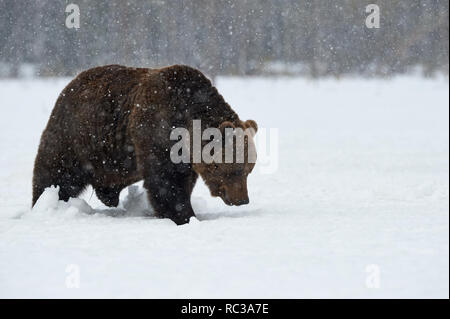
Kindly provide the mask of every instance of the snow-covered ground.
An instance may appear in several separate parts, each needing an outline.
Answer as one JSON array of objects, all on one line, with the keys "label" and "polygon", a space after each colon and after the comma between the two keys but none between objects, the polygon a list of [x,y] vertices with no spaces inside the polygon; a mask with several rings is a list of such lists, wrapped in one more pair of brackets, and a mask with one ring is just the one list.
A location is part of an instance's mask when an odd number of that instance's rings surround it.
[{"label": "snow-covered ground", "polygon": [[141,187],[123,191],[120,209],[106,209],[88,189],[81,198],[65,203],[56,201],[55,190],[49,190],[36,208],[30,212],[32,167],[40,136],[57,96],[69,79],[31,80],[0,80],[0,297],[181,297],[198,298],[363,297],[449,297],[449,92],[447,79],[429,80],[411,77],[389,80],[321,80],[317,82],[300,79],[220,78],[216,84],[224,97],[243,119],[254,118],[262,128],[279,128],[278,168],[273,174],[264,174],[260,162],[249,178],[250,205],[230,208],[219,199],[212,198],[202,182],[194,190],[193,204],[199,219],[178,228],[172,221],[151,218]]}]

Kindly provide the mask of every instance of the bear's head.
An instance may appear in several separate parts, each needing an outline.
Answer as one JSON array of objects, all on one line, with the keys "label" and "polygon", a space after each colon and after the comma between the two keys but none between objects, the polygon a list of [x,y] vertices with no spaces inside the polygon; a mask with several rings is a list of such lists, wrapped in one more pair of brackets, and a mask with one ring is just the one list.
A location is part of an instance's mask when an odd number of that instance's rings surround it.
[{"label": "bear's head", "polygon": [[[256,133],[258,128],[256,122],[252,120],[248,120],[244,122],[233,123],[226,121],[220,124],[219,128],[222,134],[222,160],[209,163],[204,162],[192,165],[194,169],[202,178],[209,189],[213,197],[220,197],[227,205],[234,206],[248,204],[249,200],[247,188],[247,178],[254,168],[256,160],[256,151],[253,138]],[[226,155],[232,153],[232,155]]]}]

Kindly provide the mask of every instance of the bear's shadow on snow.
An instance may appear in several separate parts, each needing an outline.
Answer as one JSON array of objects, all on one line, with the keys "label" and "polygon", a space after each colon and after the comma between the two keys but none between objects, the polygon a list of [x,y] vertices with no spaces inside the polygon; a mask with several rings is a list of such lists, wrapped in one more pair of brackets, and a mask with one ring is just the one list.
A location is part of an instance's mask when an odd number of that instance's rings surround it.
[{"label": "bear's shadow on snow", "polygon": [[[248,210],[244,211],[231,212],[229,211],[213,212],[206,212],[196,213],[196,218],[200,221],[209,221],[221,219],[226,218],[238,218],[253,217],[262,215],[262,212],[259,210]],[[147,219],[161,219],[155,216],[154,212],[150,209],[143,211],[129,211],[124,209],[118,208],[114,208],[112,209],[94,209],[92,214],[97,214],[115,218],[122,218],[141,217]]]},{"label": "bear's shadow on snow", "polygon": [[[147,200],[147,194],[145,189],[140,186],[133,185],[133,186],[128,187],[128,194],[120,205],[124,208],[95,209],[94,213],[116,218],[139,217],[154,219],[160,219],[155,216],[155,212]],[[192,197],[192,203],[196,217],[200,221],[215,220],[225,218],[241,218],[261,215],[263,211],[252,209],[254,210],[242,210],[242,206],[238,211],[233,212],[227,211],[212,212],[208,207],[206,200],[200,197]]]},{"label": "bear's shadow on snow", "polygon": [[196,213],[196,216],[199,221],[204,221],[215,220],[225,218],[237,218],[254,217],[262,215],[262,211],[258,209],[256,210],[248,210],[242,211],[242,210],[234,212],[226,211],[213,213],[209,212]]}]

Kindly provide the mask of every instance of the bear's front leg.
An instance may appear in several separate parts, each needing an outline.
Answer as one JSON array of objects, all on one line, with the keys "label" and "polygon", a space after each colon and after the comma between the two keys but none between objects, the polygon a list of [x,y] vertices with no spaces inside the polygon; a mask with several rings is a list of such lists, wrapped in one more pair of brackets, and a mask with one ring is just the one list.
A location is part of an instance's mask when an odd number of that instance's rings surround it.
[{"label": "bear's front leg", "polygon": [[178,225],[188,223],[190,218],[195,216],[194,212],[192,208],[190,198],[193,184],[197,175],[193,172],[190,164],[175,164],[171,162],[167,162],[157,161],[153,158],[149,163],[151,164],[144,170],[144,187],[146,188],[150,202],[158,217],[169,218]]}]

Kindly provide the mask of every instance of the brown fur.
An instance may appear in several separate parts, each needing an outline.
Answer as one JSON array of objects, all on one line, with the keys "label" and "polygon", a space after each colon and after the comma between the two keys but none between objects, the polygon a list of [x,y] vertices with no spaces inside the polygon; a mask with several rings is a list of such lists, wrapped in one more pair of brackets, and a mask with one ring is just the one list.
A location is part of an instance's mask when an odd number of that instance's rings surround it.
[{"label": "brown fur", "polygon": [[227,204],[238,205],[248,203],[246,179],[253,167],[253,163],[209,164],[175,164],[170,161],[169,150],[175,142],[168,138],[173,127],[185,127],[192,131],[192,120],[201,118],[202,128],[219,126],[226,121],[237,127],[258,129],[254,121],[243,122],[201,72],[190,67],[177,65],[160,69],[132,68],[116,65],[110,65],[90,69],[78,75],[62,92],[57,100],[46,128],[43,133],[35,162],[33,180],[33,206],[46,187],[58,184],[60,199],[65,200],[78,195],[88,184],[92,185],[99,199],[107,206],[118,206],[119,194],[124,187],[143,179],[151,204],[159,216],[170,218],[178,224],[186,223],[194,213],[189,199],[198,175],[202,176],[214,196],[221,196]]}]

